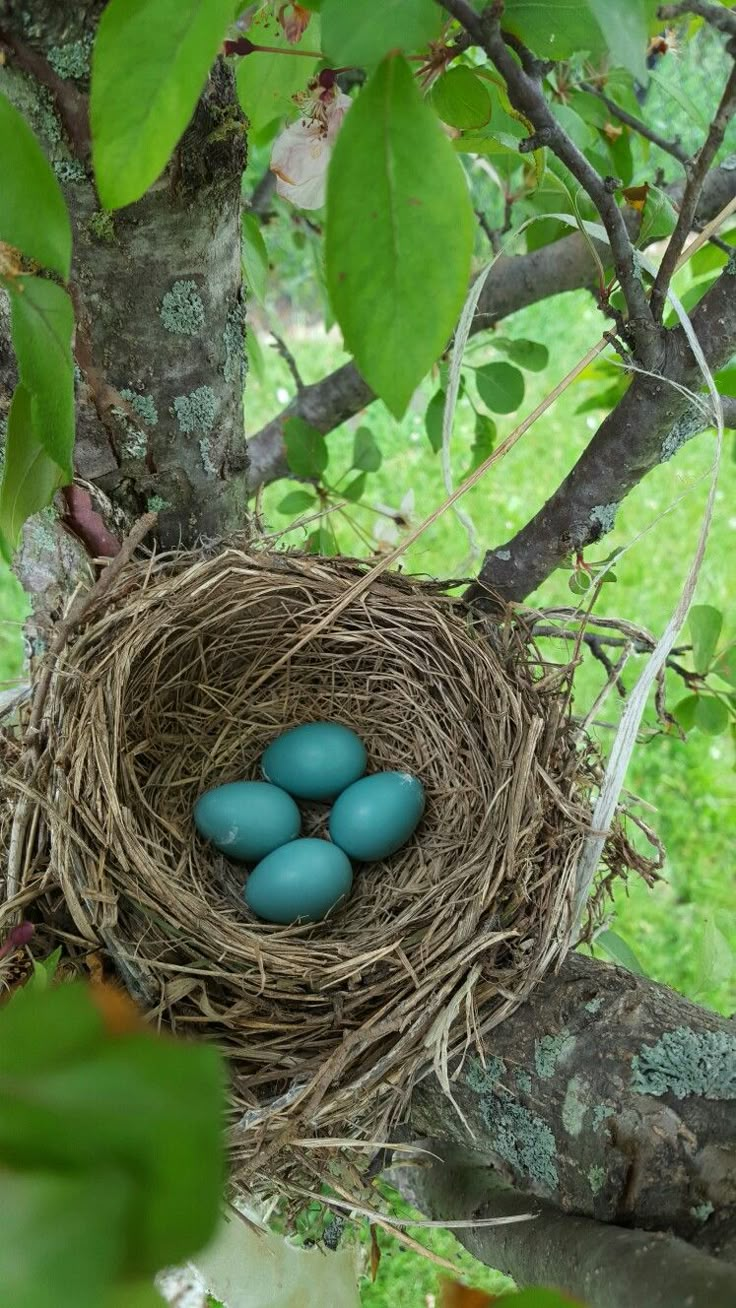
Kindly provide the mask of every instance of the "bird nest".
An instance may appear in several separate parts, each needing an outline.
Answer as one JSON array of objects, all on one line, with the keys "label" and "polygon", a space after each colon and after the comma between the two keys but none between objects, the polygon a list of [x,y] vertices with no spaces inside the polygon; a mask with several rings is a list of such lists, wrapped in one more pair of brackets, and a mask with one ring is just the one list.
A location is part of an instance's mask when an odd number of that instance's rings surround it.
[{"label": "bird nest", "polygon": [[[32,724],[31,766],[10,768],[5,785],[5,814],[16,808],[10,855],[10,906],[19,909],[39,886],[58,917],[61,890],[76,937],[110,956],[120,976],[151,1017],[180,1034],[213,1038],[230,1058],[234,1171],[241,1182],[279,1186],[327,1171],[338,1142],[364,1162],[406,1113],[412,1088],[423,1076],[436,1073],[447,1087],[448,1063],[511,1013],[570,946],[575,927],[570,915],[576,864],[589,822],[599,759],[568,716],[565,675],[540,663],[518,623],[484,624],[438,586],[387,573],[368,582],[366,564],[229,548],[214,555],[164,555],[128,564],[91,605],[47,668],[43,720]],[[384,862],[362,865],[347,903],[319,925],[273,927],[255,919],[243,902],[244,872],[199,839],[191,820],[194,801],[204,789],[235,779],[256,778],[263,749],[282,731],[315,719],[341,722],[357,731],[367,747],[371,769],[410,770],[422,780],[428,797],[425,817],[407,845]],[[632,854],[618,829],[607,845],[608,872],[621,870]],[[305,835],[326,835],[327,806],[303,806]]]}]

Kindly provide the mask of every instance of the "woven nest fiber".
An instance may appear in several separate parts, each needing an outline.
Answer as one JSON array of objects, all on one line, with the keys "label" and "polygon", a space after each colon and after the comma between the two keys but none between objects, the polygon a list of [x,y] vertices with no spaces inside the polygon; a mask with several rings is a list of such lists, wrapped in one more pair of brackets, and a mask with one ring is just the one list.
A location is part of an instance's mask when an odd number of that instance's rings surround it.
[{"label": "woven nest fiber", "polygon": [[[512,623],[484,631],[461,604],[432,585],[385,573],[339,611],[339,603],[366,572],[365,564],[227,549],[215,556],[163,555],[128,565],[70,638],[56,661],[44,708],[44,743],[30,777],[6,784],[5,799],[28,804],[17,858],[16,904],[33,883],[62,894],[78,935],[111,955],[120,975],[153,1017],[180,1033],[214,1038],[229,1057],[232,1077],[234,1161],[239,1179],[284,1184],[318,1165],[320,1139],[364,1142],[354,1157],[368,1159],[365,1142],[388,1141],[419,1076],[447,1073],[448,1059],[510,1013],[571,944],[570,906],[574,868],[589,819],[598,760],[574,733],[556,673],[541,675]],[[425,783],[427,814],[408,844],[385,862],[359,866],[350,899],[320,925],[283,928],[258,922],[242,902],[244,872],[201,841],[192,824],[193,802],[204,789],[231,780],[258,777],[261,752],[281,731],[315,719],[341,722],[357,730],[367,747],[371,769],[411,770]],[[305,808],[305,835],[326,835],[327,805]],[[625,842],[614,834],[607,851],[609,866],[619,867]]]}]

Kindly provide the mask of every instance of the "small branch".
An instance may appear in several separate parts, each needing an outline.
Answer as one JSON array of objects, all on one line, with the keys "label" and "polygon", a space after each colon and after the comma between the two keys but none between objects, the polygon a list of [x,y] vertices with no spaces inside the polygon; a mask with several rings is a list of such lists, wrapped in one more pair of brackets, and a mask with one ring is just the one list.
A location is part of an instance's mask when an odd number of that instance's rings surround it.
[{"label": "small branch", "polygon": [[634,131],[643,138],[648,140],[683,164],[687,162],[689,157],[687,152],[680,143],[679,139],[669,140],[661,136],[642,121],[619,106],[602,91],[588,82],[581,82],[580,89],[594,96],[604,104],[611,114]]},{"label": "small branch", "polygon": [[481,18],[467,0],[441,0],[443,7],[457,19],[486,53],[503,77],[511,103],[534,127],[534,135],[519,144],[522,151],[546,145],[564,164],[593,202],[606,230],[617,275],[628,310],[630,332],[635,343],[637,357],[647,366],[653,365],[658,349],[657,332],[644,288],[636,268],[633,249],[623,216],[607,179],[602,178],[566,134],[552,113],[543,95],[538,76],[533,77],[517,64],[506,45],[494,9],[487,10]]},{"label": "small branch", "polygon": [[300,373],[295,359],[282,337],[275,332],[270,326],[269,328],[270,333],[273,338],[272,346],[282,358],[286,364],[297,388],[297,392],[300,393],[305,389],[305,384]]},{"label": "small branch", "polygon": [[82,161],[86,160],[90,150],[90,132],[87,101],[72,82],[59,76],[44,57],[35,50],[17,39],[12,33],[0,29],[0,46],[11,52],[18,67],[27,72],[50,92],[62,123],[76,155]]},{"label": "small branch", "polygon": [[254,188],[247,210],[260,219],[264,219],[270,215],[270,209],[271,201],[275,191],[277,179],[269,167],[264,173]]},{"label": "small branch", "polygon": [[679,258],[692,227],[698,203],[705,180],[715,156],[723,141],[726,129],[736,110],[736,62],[732,67],[719,105],[703,145],[687,168],[688,178],[682,198],[677,224],[666,249],[654,283],[651,299],[652,312],[658,322],[661,318],[668,289]]},{"label": "small branch", "polygon": [[686,0],[686,3],[678,3],[661,6],[658,10],[658,17],[664,20],[670,20],[689,14],[702,17],[710,26],[731,36],[736,36],[736,14],[720,4],[709,3],[708,0]]}]

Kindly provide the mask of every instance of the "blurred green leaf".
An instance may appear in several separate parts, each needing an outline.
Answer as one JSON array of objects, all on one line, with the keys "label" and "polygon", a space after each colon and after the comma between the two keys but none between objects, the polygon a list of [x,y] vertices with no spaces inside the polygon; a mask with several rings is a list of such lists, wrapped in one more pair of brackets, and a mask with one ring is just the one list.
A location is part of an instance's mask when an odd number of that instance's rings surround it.
[{"label": "blurred green leaf", "polygon": [[41,960],[33,959],[33,973],[27,984],[29,989],[44,990],[54,978],[60,959],[62,950],[60,945],[45,959]]},{"label": "blurred green leaf", "polygon": [[375,472],[381,467],[382,459],[382,453],[376,442],[372,432],[369,428],[361,426],[356,430],[353,444],[352,467],[365,472]]},{"label": "blurred green leaf", "polygon": [[470,462],[463,475],[463,479],[476,469],[492,453],[496,442],[497,430],[495,422],[487,415],[480,413],[475,415],[474,440],[471,450]]},{"label": "blurred green leaf", "polygon": [[305,491],[296,491],[288,493],[280,502],[277,507],[278,512],[288,516],[295,516],[316,508],[318,502],[314,496]]},{"label": "blurred green leaf", "polygon": [[646,61],[648,38],[648,7],[643,0],[617,0],[614,6],[608,0],[588,0],[588,5],[602,32],[614,64],[624,67],[634,75],[642,84],[646,83],[647,72]]},{"label": "blurred green leaf", "polygon": [[442,439],[443,419],[446,396],[444,390],[440,389],[433,395],[428,404],[425,413],[425,428],[432,450],[436,453],[442,448]]},{"label": "blurred green leaf", "polygon": [[713,659],[722,628],[722,613],[711,605],[693,605],[689,612],[688,621],[693,647],[692,653],[694,669],[701,676],[706,675]]},{"label": "blurred green leaf", "polygon": [[90,110],[93,161],[99,195],[105,208],[114,209],[137,201],[160,175],[190,120],[232,18],[231,0],[109,0],[99,19],[92,60]]},{"label": "blurred green leaf", "polygon": [[[318,61],[302,56],[296,57],[275,53],[256,51],[236,61],[236,89],[241,106],[249,120],[251,133],[259,133],[276,119],[284,117],[294,111],[293,96],[306,88],[317,67]],[[277,50],[294,51],[280,27],[274,23],[268,8],[262,8],[249,26],[247,36],[255,44],[273,47]],[[309,49],[320,50],[319,16],[311,19],[306,37]]]},{"label": "blurred green leaf", "polygon": [[691,731],[695,725],[695,716],[699,697],[694,694],[686,696],[678,702],[672,711],[674,717],[685,732]]},{"label": "blurred green leaf", "polygon": [[516,367],[504,362],[492,362],[475,369],[475,379],[479,395],[483,403],[492,413],[503,414],[511,413],[518,409],[524,398],[525,384],[522,372]]},{"label": "blurred green leaf", "polygon": [[286,420],[284,424],[284,437],[288,466],[295,475],[307,479],[319,479],[327,467],[329,458],[327,446],[324,436],[298,416]]},{"label": "blurred green leaf", "polygon": [[245,345],[249,369],[253,376],[261,382],[265,379],[265,363],[261,346],[257,334],[251,325],[246,324]]},{"label": "blurred green leaf", "polygon": [[706,735],[715,736],[723,734],[729,727],[729,714],[726,704],[721,700],[709,695],[703,694],[698,697],[695,712],[695,726]]},{"label": "blurred green leaf", "polygon": [[443,17],[434,0],[381,0],[380,5],[365,4],[365,0],[324,0],[321,7],[322,21],[322,51],[334,65],[368,67],[375,65],[390,51],[401,50],[407,54],[418,54],[433,40],[439,36]]},{"label": "blurred green leaf", "polygon": [[736,397],[736,365],[732,364],[722,369],[714,375],[718,390],[721,395],[732,397]]},{"label": "blurred green leaf", "polygon": [[9,413],[5,443],[5,456],[0,487],[0,550],[7,563],[11,563],[13,554],[19,543],[23,524],[29,517],[49,504],[55,492],[67,479],[56,463],[51,460],[36,438],[32,422],[30,393],[20,383],[15,389]]},{"label": "blurred green leaf", "polygon": [[546,346],[538,342],[522,338],[512,339],[494,336],[492,340],[493,346],[508,356],[515,364],[524,369],[537,372],[542,371],[548,366],[549,358],[549,352]]},{"label": "blurred green leaf", "polygon": [[4,280],[11,304],[11,333],[17,360],[19,378],[30,397],[30,420],[35,441],[59,467],[69,481],[72,476],[72,453],[75,433],[74,384],[72,349],[74,318],[71,301],[67,293],[52,281],[36,277]]},{"label": "blurred green leaf", "polygon": [[736,960],[734,953],[727,939],[716,923],[713,917],[706,917],[697,952],[697,994],[710,991],[728,982],[734,975]]},{"label": "blurred green leaf", "polygon": [[[465,174],[433,111],[422,98],[409,65],[397,54],[383,60],[360,92],[337,137],[329,169],[325,257],[330,298],[348,349],[352,351],[361,373],[396,417],[402,416],[416,387],[443,351],[455,325],[468,288],[475,222]],[[376,10],[359,3],[374,25]],[[442,256],[427,260],[428,245]],[[427,0],[434,14],[440,17],[439,7]]]},{"label": "blurred green leaf", "polygon": [[61,189],[51,167],[34,134],[23,117],[4,95],[0,94],[0,156],[2,160],[2,185],[0,189],[0,241],[13,247],[26,257],[56,272],[66,281],[70,271],[72,244],[71,224]]},{"label": "blurred green leaf", "polygon": [[713,674],[717,676],[731,686],[736,688],[736,645],[730,645],[718,658],[713,665],[711,670]]},{"label": "blurred green leaf", "polygon": [[244,276],[248,289],[261,304],[264,302],[268,272],[268,253],[258,220],[255,215],[244,212],[242,216],[242,237],[241,252]]},{"label": "blurred green leaf", "polygon": [[513,1292],[507,1295],[503,1295],[493,1300],[494,1308],[586,1308],[580,1300],[573,1300],[555,1290],[547,1289],[543,1287],[532,1287],[517,1293]]},{"label": "blurred green leaf", "polygon": [[624,939],[616,932],[610,929],[597,935],[594,944],[602,948],[612,960],[628,970],[642,975],[646,975],[645,971],[634,952]]},{"label": "blurred green leaf", "polygon": [[677,221],[677,213],[668,196],[660,187],[649,184],[638,239],[638,244],[645,244],[666,238],[673,232]]},{"label": "blurred green leaf", "polygon": [[364,494],[367,478],[366,473],[359,473],[356,477],[352,479],[344,489],[340,492],[343,497],[349,501],[354,502],[358,502]]},{"label": "blurred green leaf", "polygon": [[450,69],[435,84],[431,93],[432,104],[440,119],[450,125],[460,129],[466,129],[482,127],[490,120],[492,108],[490,94],[484,82],[466,65],[461,64]]},{"label": "blurred green leaf", "polygon": [[537,0],[506,0],[503,17],[504,28],[521,39],[540,58],[558,60],[565,59],[579,51],[587,51],[594,57],[603,54],[606,44],[602,33],[585,0],[547,0],[544,4]]}]

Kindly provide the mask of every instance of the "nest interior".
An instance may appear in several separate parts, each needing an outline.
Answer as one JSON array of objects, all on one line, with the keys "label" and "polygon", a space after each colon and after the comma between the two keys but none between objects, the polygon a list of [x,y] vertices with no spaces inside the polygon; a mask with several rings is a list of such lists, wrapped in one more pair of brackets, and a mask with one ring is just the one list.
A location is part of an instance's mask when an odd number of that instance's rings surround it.
[{"label": "nest interior", "polygon": [[[92,608],[57,662],[45,709],[47,741],[32,780],[38,819],[28,825],[23,876],[60,886],[78,933],[109,951],[124,980],[153,1016],[179,1032],[214,1037],[231,1059],[235,1159],[241,1176],[288,1177],[304,1156],[301,1142],[334,1136],[387,1141],[418,1077],[433,1069],[445,1077],[448,1056],[507,1015],[569,947],[573,871],[590,816],[591,766],[572,729],[555,679],[536,680],[512,626],[483,632],[460,602],[432,586],[385,573],[304,644],[300,644],[365,572],[361,564],[228,549],[214,556],[162,556],[127,566],[102,604]],[[335,720],[356,729],[368,749],[370,769],[412,770],[427,788],[427,813],[410,843],[386,861],[358,866],[349,901],[320,925],[283,928],[256,921],[243,902],[244,871],[199,840],[192,823],[193,802],[204,789],[232,779],[256,778],[263,749],[283,730],[311,720]],[[304,809],[306,834],[326,834],[327,805]]]}]

